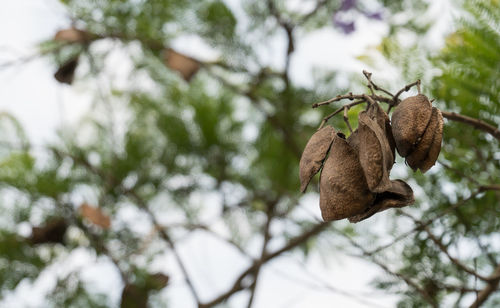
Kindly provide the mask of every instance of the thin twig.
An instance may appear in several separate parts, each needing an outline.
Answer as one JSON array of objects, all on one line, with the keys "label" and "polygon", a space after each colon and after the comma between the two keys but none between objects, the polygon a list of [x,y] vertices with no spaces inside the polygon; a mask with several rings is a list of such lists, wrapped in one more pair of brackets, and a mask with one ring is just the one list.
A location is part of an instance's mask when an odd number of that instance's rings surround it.
[{"label": "thin twig", "polygon": [[399,96],[404,92],[405,92],[409,91],[412,87],[417,85],[417,88],[420,84],[421,82],[422,81],[418,80],[412,83],[408,84],[396,93],[393,98],[393,105],[396,106],[399,102]]},{"label": "thin twig", "polygon": [[365,100],[360,100],[343,106],[338,109],[332,113],[328,115],[324,118],[323,119],[318,129],[318,130],[320,129],[326,124],[328,120],[334,116],[339,113],[347,107],[348,109],[356,105],[357,105],[361,104],[365,102]]},{"label": "thin twig", "polygon": [[267,6],[270,13],[276,20],[277,22],[285,31],[288,43],[287,44],[287,49],[285,57],[285,66],[283,74],[283,79],[287,89],[289,86],[290,81],[289,78],[289,68],[290,64],[291,56],[295,49],[294,32],[295,26],[290,20],[286,20],[282,17],[280,13],[276,7],[273,0],[267,0]]},{"label": "thin twig", "polygon": [[[470,268],[459,260],[451,255],[448,250],[446,246],[434,235],[428,226],[425,226],[421,228],[426,232],[428,236],[436,245],[448,258],[449,260],[459,268],[464,271],[482,280],[487,281],[489,280],[489,278],[481,275],[474,270]],[[422,226],[422,222],[415,218],[411,215],[407,213],[402,211],[402,215],[406,216],[413,220],[416,225]]]},{"label": "thin twig", "polygon": [[245,278],[252,274],[259,265],[259,263],[264,263],[269,261],[292,249],[305,242],[312,237],[317,235],[323,231],[329,226],[329,222],[323,222],[316,225],[307,231],[296,237],[291,239],[283,246],[272,253],[266,254],[259,260],[251,265],[251,266],[241,273],[231,287],[231,288],[221,294],[214,299],[210,301],[199,306],[199,308],[204,308],[211,307],[218,304],[223,302],[235,293],[240,291],[248,287],[242,284]]},{"label": "thin twig", "polygon": [[[268,206],[266,222],[264,227],[263,236],[264,238],[260,258],[261,259],[266,255],[267,251],[267,246],[271,238],[270,227],[273,217],[274,208],[275,204]],[[257,267],[254,273],[253,282],[250,287],[250,296],[247,304],[247,308],[251,308],[255,297],[256,289],[259,276],[263,263],[259,262]]]},{"label": "thin twig", "polygon": [[485,186],[479,186],[475,192],[474,192],[468,197],[462,200],[447,208],[440,213],[431,218],[424,222],[420,225],[416,226],[410,230],[396,237],[394,240],[387,244],[367,252],[369,255],[373,255],[394,245],[395,243],[400,241],[417,231],[422,230],[422,228],[431,224],[438,219],[451,212],[458,208],[467,202],[474,198],[479,194],[486,191],[491,190],[500,190],[500,185],[489,185]]},{"label": "thin twig", "polygon": [[[364,75],[367,79],[369,83],[369,87],[379,91],[383,92],[392,98],[395,96],[390,92],[380,87],[373,82],[371,78],[372,75],[373,74],[364,70],[363,69],[363,73]],[[372,94],[375,95],[373,92],[372,90]]]},{"label": "thin twig", "polygon": [[160,236],[167,243],[171,250],[175,258],[184,277],[190,291],[197,304],[201,305],[200,298],[196,290],[185,265],[177,250],[174,242],[159,223],[156,218],[154,214],[150,211],[145,201],[133,190],[122,189],[122,192],[132,197],[137,203],[140,209],[146,212],[155,226],[159,231]]},{"label": "thin twig", "polygon": [[[328,100],[317,103],[312,104],[312,108],[315,108],[332,103],[338,101],[345,99],[353,100],[358,99],[362,100],[366,100],[367,95],[364,94],[360,95],[356,95],[351,93],[343,95],[338,95],[335,97]],[[342,109],[343,108],[339,109],[342,110]]]},{"label": "thin twig", "polygon": [[[377,259],[372,255],[368,252],[359,244],[350,237],[344,234],[343,232],[337,231],[336,233],[341,235],[345,238],[355,247],[360,250],[363,256],[369,257],[371,261],[377,265],[386,272],[402,280],[409,286],[416,290],[426,301],[434,307],[438,307],[438,306],[434,298],[431,297],[426,290],[421,287],[415,282],[410,278],[398,272],[393,271],[385,264]],[[352,255],[358,257],[362,256]]]},{"label": "thin twig", "polygon": [[351,134],[353,131],[353,130],[351,126],[349,121],[348,114],[349,107],[345,106],[343,107],[344,109],[344,114],[343,116],[344,120],[346,123]]}]

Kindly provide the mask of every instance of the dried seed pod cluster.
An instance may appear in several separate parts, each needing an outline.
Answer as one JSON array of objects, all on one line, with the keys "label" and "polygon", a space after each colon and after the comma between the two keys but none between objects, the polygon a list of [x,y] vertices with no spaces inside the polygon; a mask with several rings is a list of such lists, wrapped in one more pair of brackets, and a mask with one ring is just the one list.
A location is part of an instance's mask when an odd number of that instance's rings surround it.
[{"label": "dried seed pod cluster", "polygon": [[432,107],[431,102],[422,94],[403,100],[392,115],[392,125],[386,112],[374,101],[369,102],[367,108],[358,115],[358,128],[347,138],[330,126],[326,126],[315,133],[306,145],[300,161],[300,171],[301,191],[304,192],[313,176],[322,169],[320,179],[320,207],[323,219],[327,221],[348,218],[352,223],[366,219],[376,213],[387,209],[407,206],[414,202],[413,192],[410,186],[402,180],[390,180],[389,175],[395,160],[395,149],[404,158],[413,170],[419,169],[424,172],[434,165],[440,150],[443,127],[442,115],[437,108]]}]

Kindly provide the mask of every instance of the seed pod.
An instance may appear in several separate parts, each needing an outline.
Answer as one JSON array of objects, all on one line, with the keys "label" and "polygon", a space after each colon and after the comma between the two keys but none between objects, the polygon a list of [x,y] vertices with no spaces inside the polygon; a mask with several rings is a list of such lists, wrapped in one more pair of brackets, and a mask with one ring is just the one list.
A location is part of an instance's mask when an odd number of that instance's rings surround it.
[{"label": "seed pod", "polygon": [[331,145],[335,136],[335,129],[331,126],[326,126],[314,133],[308,142],[301,157],[299,167],[299,174],[301,185],[301,192],[305,192],[306,189],[311,179],[322,167]]},{"label": "seed pod", "polygon": [[78,56],[77,56],[67,61],[67,62],[61,65],[54,75],[54,78],[61,83],[67,84],[70,85],[73,83],[74,77],[75,72],[78,65]]},{"label": "seed pod", "polygon": [[359,137],[359,130],[357,129],[355,129],[347,139],[348,144],[350,145],[353,150],[357,153],[359,153],[359,142],[360,144]]},{"label": "seed pod", "polygon": [[366,181],[370,191],[379,193],[385,191],[390,187],[389,172],[392,166],[394,159],[386,136],[382,128],[373,120],[369,116],[367,112],[364,111],[359,114],[359,124],[358,128],[360,141],[359,144],[359,158]]},{"label": "seed pod", "polygon": [[433,107],[432,110],[432,117],[421,139],[418,143],[414,151],[409,154],[406,158],[408,165],[415,171],[419,168],[423,174],[434,165],[440,152],[443,128],[443,118],[441,113],[437,108]]},{"label": "seed pod", "polygon": [[400,208],[414,203],[414,199],[413,192],[410,186],[405,182],[401,180],[395,180],[391,182],[391,187],[386,191],[377,195],[373,204],[369,207],[368,207],[364,213],[353,216],[349,218],[350,223],[355,223],[366,219],[379,212],[386,210],[390,208]]},{"label": "seed pod", "polygon": [[392,114],[392,131],[398,152],[403,157],[407,157],[415,148],[421,137],[422,137],[431,118],[432,112],[432,104],[425,95],[419,94],[415,96],[407,98],[400,103]]},{"label": "seed pod", "polygon": [[44,225],[35,227],[32,228],[32,233],[29,239],[30,243],[35,245],[39,244],[50,243],[64,243],[64,236],[68,227],[67,222],[62,218],[56,218],[49,221]]},{"label": "seed pod", "polygon": [[326,221],[337,220],[360,214],[375,200],[375,194],[369,191],[357,153],[344,138],[342,134],[336,134],[331,145],[330,153],[324,164],[320,179],[320,207],[323,219]]},{"label": "seed pod", "polygon": [[381,108],[380,104],[376,103],[373,103],[368,106],[366,111],[369,117],[376,122],[383,132],[388,143],[391,155],[385,155],[388,171],[391,170],[394,163],[395,155],[395,143],[389,118],[386,112]]}]

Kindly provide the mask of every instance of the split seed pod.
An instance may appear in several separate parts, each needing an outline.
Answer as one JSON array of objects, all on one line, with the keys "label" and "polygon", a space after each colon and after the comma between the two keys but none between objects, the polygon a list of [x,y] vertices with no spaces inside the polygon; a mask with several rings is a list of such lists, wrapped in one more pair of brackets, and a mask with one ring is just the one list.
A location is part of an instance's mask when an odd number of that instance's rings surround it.
[{"label": "split seed pod", "polygon": [[363,170],[359,161],[357,152],[344,138],[342,134],[336,134],[331,145],[330,152],[324,164],[320,179],[320,207],[323,219],[327,221],[343,219],[363,213],[368,206],[375,200],[375,194],[369,191],[365,178]]},{"label": "split seed pod", "polygon": [[[368,116],[373,120],[377,122],[377,123],[384,132],[390,148],[392,155],[392,162],[388,161],[389,167],[389,171],[394,163],[395,153],[395,143],[391,125],[390,120],[387,114],[377,102],[368,106],[367,111]],[[391,158],[388,155],[387,158]]]},{"label": "split seed pod", "polygon": [[355,223],[363,220],[368,218],[377,213],[391,208],[400,208],[412,204],[414,200],[413,192],[410,186],[405,182],[401,180],[395,180],[391,181],[391,185],[389,189],[383,193],[377,194],[373,205],[367,208],[365,212],[361,214],[356,215],[349,218],[349,222]]},{"label": "split seed pod", "polygon": [[308,185],[313,176],[320,170],[331,146],[334,138],[336,134],[335,129],[331,126],[326,126],[314,133],[308,142],[301,157],[299,166],[300,172],[301,192],[305,192]]},{"label": "split seed pod", "polygon": [[420,94],[403,100],[393,113],[392,118],[392,129],[398,151],[406,160],[409,166],[415,171],[419,168],[423,174],[434,165],[440,152],[443,128],[443,118],[441,112],[433,106],[426,96]]},{"label": "split seed pod", "polygon": [[406,157],[413,151],[423,135],[432,116],[432,105],[428,98],[424,95],[420,94],[415,96],[404,99],[396,108],[392,115],[392,131],[398,152],[402,157]]},{"label": "split seed pod", "polygon": [[[358,129],[359,133],[359,160],[365,176],[368,187],[372,192],[380,193],[390,188],[391,184],[389,177],[389,172],[392,167],[394,161],[394,157],[385,131],[385,119],[380,119],[378,115],[373,120],[370,115],[376,115],[377,106],[368,106],[368,111],[364,111],[359,114],[359,124]],[[381,123],[376,123],[378,119]]]},{"label": "split seed pod", "polygon": [[443,128],[443,118],[441,112],[437,108],[433,107],[432,110],[432,116],[426,130],[416,148],[406,159],[409,166],[415,171],[419,168],[423,174],[434,165],[440,153]]}]

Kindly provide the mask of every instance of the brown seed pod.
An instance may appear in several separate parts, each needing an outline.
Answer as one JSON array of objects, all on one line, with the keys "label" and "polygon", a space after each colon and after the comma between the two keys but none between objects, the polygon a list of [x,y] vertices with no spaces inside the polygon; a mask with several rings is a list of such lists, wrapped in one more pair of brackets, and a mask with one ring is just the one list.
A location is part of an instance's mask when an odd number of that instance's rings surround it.
[{"label": "brown seed pod", "polygon": [[381,129],[385,135],[385,139],[387,139],[391,155],[385,155],[388,170],[391,170],[394,163],[395,155],[395,143],[389,118],[386,112],[381,108],[380,104],[376,103],[373,103],[368,106],[366,111],[369,117],[376,122]]},{"label": "brown seed pod", "polygon": [[72,27],[72,28],[60,30],[55,34],[54,39],[56,41],[68,43],[87,43],[91,41],[93,35],[83,30],[77,29]]},{"label": "brown seed pod", "polygon": [[390,187],[389,172],[392,167],[394,159],[386,136],[383,129],[373,120],[369,117],[369,113],[364,111],[359,114],[359,124],[358,128],[360,141],[359,144],[359,159],[370,191],[380,193],[386,190]]},{"label": "brown seed pod", "polygon": [[331,145],[330,153],[324,164],[320,179],[320,207],[323,219],[327,221],[343,219],[360,214],[375,200],[375,194],[369,191],[357,153],[342,136],[341,134],[336,134]]},{"label": "brown seed pod", "polygon": [[68,227],[67,223],[64,219],[60,218],[56,218],[49,221],[44,225],[35,227],[32,228],[32,233],[29,239],[30,243],[35,244],[33,245],[48,243],[64,243],[64,236]]},{"label": "brown seed pod", "polygon": [[414,203],[414,199],[413,192],[410,186],[405,182],[401,180],[395,180],[391,182],[391,187],[386,191],[377,195],[373,204],[374,205],[369,206],[364,213],[353,216],[349,218],[349,222],[355,223],[366,219],[379,212],[386,210],[390,208],[400,208]]},{"label": "brown seed pod", "polygon": [[78,65],[78,61],[79,57],[77,56],[67,61],[67,62],[61,65],[54,75],[54,78],[61,83],[62,83],[70,85],[72,84],[74,80],[74,76],[76,69]]},{"label": "brown seed pod", "polygon": [[398,152],[403,157],[407,157],[414,149],[420,138],[422,137],[431,118],[432,112],[432,105],[428,98],[425,95],[419,94],[415,96],[407,98],[400,103],[392,114],[392,131]]},{"label": "brown seed pod", "polygon": [[176,51],[168,47],[164,52],[164,61],[167,66],[171,69],[178,72],[182,77],[185,81],[189,82],[192,78],[197,72],[201,66],[200,62],[194,59]]},{"label": "brown seed pod", "polygon": [[312,135],[305,148],[301,157],[299,167],[299,174],[301,185],[301,192],[305,192],[306,189],[311,179],[322,167],[331,145],[335,136],[335,129],[331,126],[326,126]]},{"label": "brown seed pod", "polygon": [[408,165],[415,171],[419,168],[423,174],[434,165],[440,152],[443,128],[443,118],[441,113],[437,108],[433,107],[432,110],[432,117],[421,139],[418,143],[414,151],[409,154],[406,158]]}]

